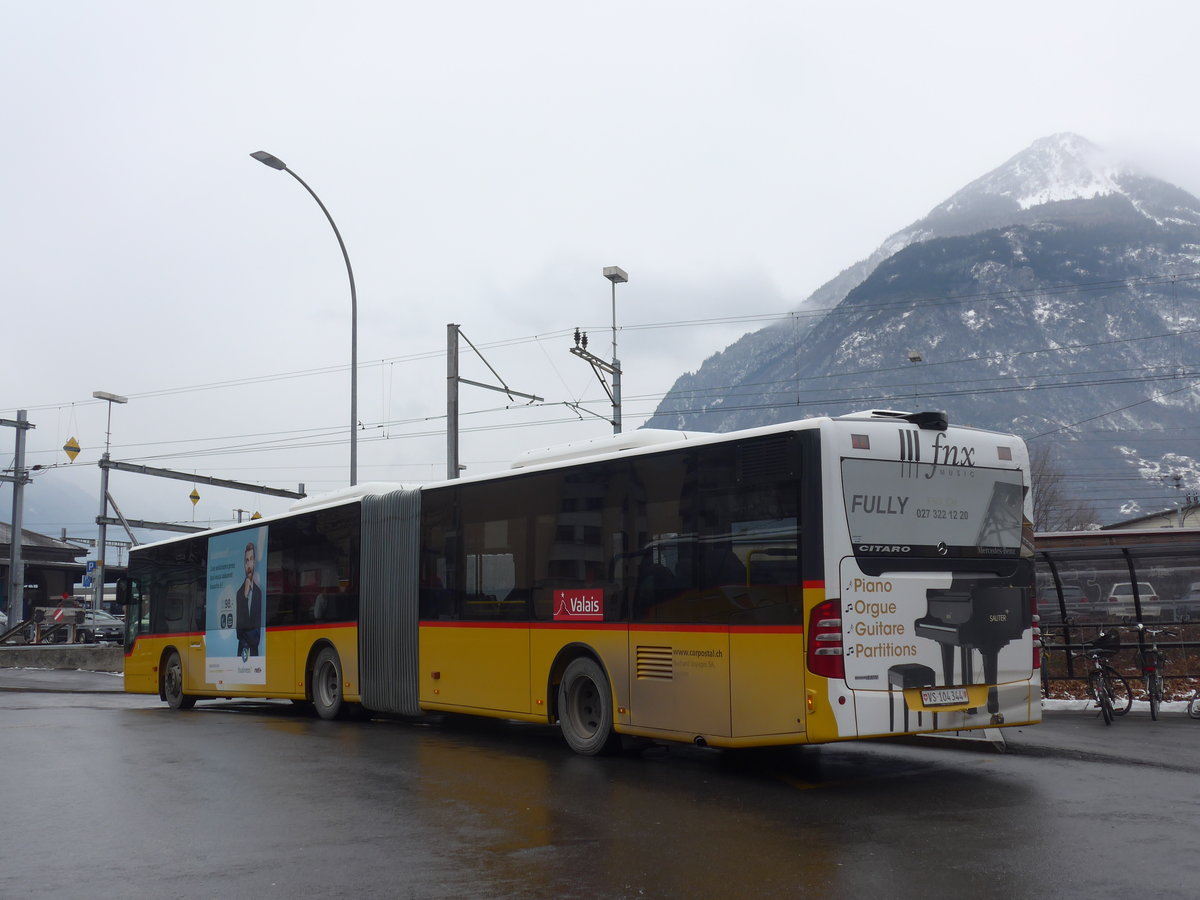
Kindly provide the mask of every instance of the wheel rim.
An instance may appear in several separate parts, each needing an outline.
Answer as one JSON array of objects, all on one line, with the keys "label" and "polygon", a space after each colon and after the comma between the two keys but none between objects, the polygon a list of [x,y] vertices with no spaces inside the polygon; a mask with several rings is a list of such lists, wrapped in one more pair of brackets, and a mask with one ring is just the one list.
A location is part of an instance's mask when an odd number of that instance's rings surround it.
[{"label": "wheel rim", "polygon": [[165,686],[168,697],[177,697],[181,695],[182,691],[182,668],[178,657],[172,657],[168,664],[165,676],[166,684]]},{"label": "wheel rim", "polygon": [[317,699],[323,706],[328,707],[337,702],[339,696],[340,686],[338,674],[335,666],[330,663],[326,662],[321,667],[315,680]]},{"label": "wheel rim", "polygon": [[592,679],[581,677],[572,685],[569,695],[568,712],[575,727],[581,737],[589,738],[595,735],[600,727],[601,707],[599,691]]}]

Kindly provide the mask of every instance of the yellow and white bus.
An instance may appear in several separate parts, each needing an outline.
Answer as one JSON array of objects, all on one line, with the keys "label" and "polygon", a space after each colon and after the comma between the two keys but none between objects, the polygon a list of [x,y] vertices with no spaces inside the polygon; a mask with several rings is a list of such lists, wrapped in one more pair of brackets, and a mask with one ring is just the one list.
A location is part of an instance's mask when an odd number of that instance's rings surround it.
[{"label": "yellow and white bus", "polygon": [[202,698],[286,697],[329,719],[358,706],[380,714],[416,715],[441,711],[560,725],[568,745],[581,754],[606,752],[627,736],[729,747],[793,744],[1035,723],[1040,718],[1037,635],[1028,516],[1028,455],[1020,438],[947,424],[944,414],[874,411],[721,434],[644,431],[526,454],[504,473],[418,486],[372,484],[297,503],[288,514],[134,548],[119,595],[127,608],[126,691],[157,694],[173,708],[186,709]]}]

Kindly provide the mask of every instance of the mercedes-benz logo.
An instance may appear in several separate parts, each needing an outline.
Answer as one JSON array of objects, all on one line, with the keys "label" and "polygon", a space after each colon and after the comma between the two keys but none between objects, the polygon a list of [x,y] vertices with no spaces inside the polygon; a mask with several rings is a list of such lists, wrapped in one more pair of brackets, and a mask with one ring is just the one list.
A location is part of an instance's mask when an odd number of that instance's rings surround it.
[{"label": "mercedes-benz logo", "polygon": [[941,556],[946,556],[948,553],[948,548],[944,541],[937,544],[937,553]]}]

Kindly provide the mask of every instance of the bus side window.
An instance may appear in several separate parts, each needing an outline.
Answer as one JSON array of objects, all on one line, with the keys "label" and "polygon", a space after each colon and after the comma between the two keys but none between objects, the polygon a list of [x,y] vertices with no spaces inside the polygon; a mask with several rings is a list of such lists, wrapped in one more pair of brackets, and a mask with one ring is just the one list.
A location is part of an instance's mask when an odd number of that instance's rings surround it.
[{"label": "bus side window", "polygon": [[643,553],[637,569],[634,606],[637,611],[656,605],[669,597],[675,589],[676,581],[675,573],[671,569],[656,561],[652,552]]},{"label": "bus side window", "polygon": [[164,610],[164,618],[169,632],[175,632],[187,630],[189,622],[185,621],[191,617],[188,616],[189,606],[186,596],[179,592],[173,591],[167,594]]},{"label": "bus side window", "polygon": [[702,544],[703,557],[702,574],[700,581],[700,587],[713,587],[725,585],[742,585],[746,583],[746,567],[734,551],[729,540],[718,540],[710,543]]}]

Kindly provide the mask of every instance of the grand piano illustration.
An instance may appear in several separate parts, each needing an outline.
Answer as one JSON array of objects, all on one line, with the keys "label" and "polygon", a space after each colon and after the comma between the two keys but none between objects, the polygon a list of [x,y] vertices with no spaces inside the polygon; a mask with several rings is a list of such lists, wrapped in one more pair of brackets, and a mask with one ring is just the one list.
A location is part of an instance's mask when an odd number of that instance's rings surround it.
[{"label": "grand piano illustration", "polygon": [[[928,590],[926,615],[914,621],[915,634],[940,643],[943,685],[975,684],[974,654],[978,652],[982,659],[982,683],[990,685],[987,710],[994,715],[999,709],[996,687],[999,655],[1004,646],[1020,637],[1032,625],[1030,591],[1015,585],[1028,584],[1028,560],[1015,559],[1023,522],[1023,491],[1020,485],[997,482],[987,512],[976,538],[976,546],[982,550],[1006,550],[1014,555],[998,557],[996,561],[1013,573],[1006,578],[993,573],[956,573],[949,588]],[[955,655],[959,658],[961,679],[955,680]]]}]

